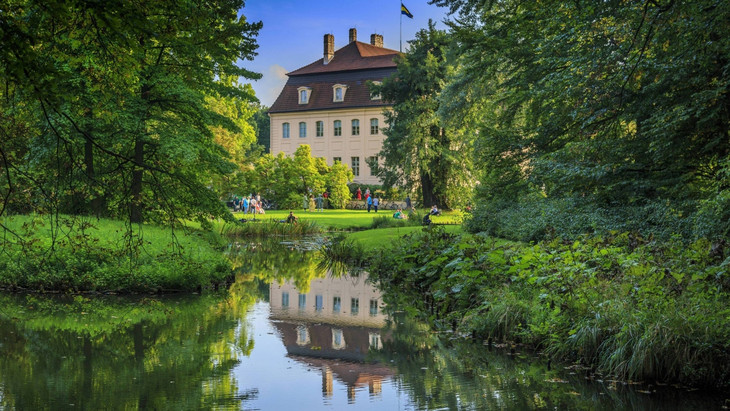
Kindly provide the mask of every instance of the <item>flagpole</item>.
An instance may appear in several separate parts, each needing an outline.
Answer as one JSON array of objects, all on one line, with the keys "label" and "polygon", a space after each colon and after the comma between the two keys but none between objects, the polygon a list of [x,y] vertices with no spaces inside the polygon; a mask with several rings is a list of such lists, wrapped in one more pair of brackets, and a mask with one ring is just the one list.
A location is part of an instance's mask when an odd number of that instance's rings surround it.
[{"label": "flagpole", "polygon": [[402,1],[401,4],[401,8],[399,8],[400,22],[400,28],[399,47],[399,52],[402,52],[402,15],[403,17],[402,8]]}]

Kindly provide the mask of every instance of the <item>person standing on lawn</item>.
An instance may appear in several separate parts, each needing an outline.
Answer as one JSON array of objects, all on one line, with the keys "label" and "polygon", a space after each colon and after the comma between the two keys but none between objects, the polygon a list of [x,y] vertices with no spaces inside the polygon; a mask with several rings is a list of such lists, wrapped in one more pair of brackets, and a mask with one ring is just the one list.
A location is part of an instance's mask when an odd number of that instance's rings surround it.
[{"label": "person standing on lawn", "polygon": [[371,210],[371,208],[373,204],[373,200],[372,197],[369,196],[369,194],[366,194],[367,210],[368,214]]},{"label": "person standing on lawn", "polygon": [[324,200],[322,196],[323,195],[318,195],[315,200],[316,202],[316,207],[318,212],[323,212],[323,206]]}]

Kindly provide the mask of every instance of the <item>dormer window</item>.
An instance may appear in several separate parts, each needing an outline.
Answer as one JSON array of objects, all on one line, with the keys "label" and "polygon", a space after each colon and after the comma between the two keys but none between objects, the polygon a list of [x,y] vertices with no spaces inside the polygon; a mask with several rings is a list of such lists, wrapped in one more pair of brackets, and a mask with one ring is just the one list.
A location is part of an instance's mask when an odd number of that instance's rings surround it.
[{"label": "dormer window", "polygon": [[[375,93],[371,92],[370,96],[371,100],[381,100],[381,97],[380,93]],[[378,81],[372,81],[371,84],[375,86],[379,86],[382,85],[382,82]]]},{"label": "dormer window", "polygon": [[309,87],[300,87],[296,90],[298,90],[299,102],[299,104],[308,104],[309,100],[310,100],[311,94],[312,89]]},{"label": "dormer window", "polygon": [[341,84],[335,84],[333,87],[333,102],[340,102],[344,101],[345,93],[346,95],[347,85]]}]

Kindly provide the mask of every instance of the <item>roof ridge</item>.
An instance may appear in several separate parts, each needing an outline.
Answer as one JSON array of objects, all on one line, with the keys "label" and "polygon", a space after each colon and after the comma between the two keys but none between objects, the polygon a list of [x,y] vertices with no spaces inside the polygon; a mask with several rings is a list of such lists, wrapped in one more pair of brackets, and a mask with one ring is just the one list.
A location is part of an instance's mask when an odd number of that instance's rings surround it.
[{"label": "roof ridge", "polygon": [[334,57],[325,66],[323,57],[309,64],[287,73],[287,76],[294,76],[298,75],[330,72],[345,71],[383,67],[396,67],[393,58],[401,52],[358,41],[353,41],[342,47],[334,52]]}]

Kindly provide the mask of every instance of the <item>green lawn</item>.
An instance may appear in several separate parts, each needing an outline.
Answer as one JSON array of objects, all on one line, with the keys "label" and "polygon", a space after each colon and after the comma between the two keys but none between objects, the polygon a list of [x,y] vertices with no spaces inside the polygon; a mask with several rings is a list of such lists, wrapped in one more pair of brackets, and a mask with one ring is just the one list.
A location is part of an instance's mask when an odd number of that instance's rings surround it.
[{"label": "green lawn", "polygon": [[[371,211],[369,214],[366,210],[347,210],[326,209],[322,212],[311,212],[298,209],[294,209],[293,212],[301,220],[312,220],[324,227],[338,229],[361,229],[370,227],[374,218],[385,216],[392,216],[395,210],[381,210],[377,213]],[[432,221],[437,224],[461,224],[464,215],[458,211],[447,211],[441,216],[432,217]],[[286,218],[290,210],[269,210],[263,215],[256,215],[256,219],[268,220],[272,219],[277,220],[282,220]],[[239,212],[233,213],[237,219],[244,218],[249,219],[254,218],[252,214],[245,215]],[[420,215],[424,214],[427,210],[419,210]]]},{"label": "green lawn", "polygon": [[56,219],[48,215],[0,217],[4,239],[0,255],[0,287],[18,288],[31,290],[82,291],[107,291],[194,290],[222,282],[231,274],[230,264],[216,246],[223,244],[214,233],[197,230],[177,230],[151,225],[133,225],[134,235],[129,236],[126,223],[113,220],[63,216]]},{"label": "green lawn", "polygon": [[[397,245],[399,239],[408,234],[425,229],[423,226],[410,226],[408,227],[397,227],[360,231],[349,234],[348,238],[362,245],[366,251],[370,251],[392,245]],[[457,234],[462,233],[462,229],[461,225],[448,225],[444,227],[447,232]]]}]

